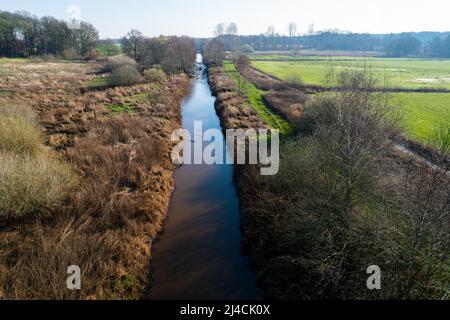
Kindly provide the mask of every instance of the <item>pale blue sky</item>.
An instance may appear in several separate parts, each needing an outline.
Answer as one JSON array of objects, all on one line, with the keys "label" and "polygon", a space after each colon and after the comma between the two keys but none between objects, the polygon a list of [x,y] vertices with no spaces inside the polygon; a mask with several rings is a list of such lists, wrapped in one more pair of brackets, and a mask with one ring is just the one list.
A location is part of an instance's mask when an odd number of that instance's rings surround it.
[{"label": "pale blue sky", "polygon": [[101,37],[120,37],[132,28],[139,29],[148,36],[169,35],[211,36],[214,26],[220,22],[237,22],[240,34],[255,34],[264,33],[269,25],[274,25],[278,33],[286,33],[287,24],[291,21],[298,24],[300,32],[307,32],[309,24],[314,24],[316,30],[335,28],[357,32],[383,33],[388,32],[419,31],[450,31],[450,0],[444,0],[322,0],[159,0],[48,0],[0,0],[0,10],[10,11],[25,10],[40,16],[49,15],[64,19],[68,18],[67,9],[70,5],[80,6],[82,19],[91,22],[99,29]]}]

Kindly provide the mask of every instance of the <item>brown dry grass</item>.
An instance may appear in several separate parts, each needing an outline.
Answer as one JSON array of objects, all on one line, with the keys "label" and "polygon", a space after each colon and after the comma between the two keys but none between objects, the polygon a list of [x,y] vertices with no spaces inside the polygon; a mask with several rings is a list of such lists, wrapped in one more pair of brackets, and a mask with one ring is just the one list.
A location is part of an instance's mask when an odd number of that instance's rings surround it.
[{"label": "brown dry grass", "polygon": [[285,117],[291,124],[295,124],[299,122],[303,114],[304,109],[303,107],[306,101],[309,99],[308,96],[299,91],[295,90],[279,91],[273,90],[264,96],[265,103]]},{"label": "brown dry grass", "polygon": [[221,66],[217,68],[211,68],[209,71],[209,80],[212,89],[217,98],[216,103],[216,110],[222,122],[223,127],[226,129],[242,129],[251,128],[258,129],[267,127],[256,111],[246,100],[246,98],[239,94],[236,86],[233,80],[227,74]]},{"label": "brown dry grass", "polygon": [[290,85],[269,75],[259,71],[255,69],[248,65],[236,65],[238,70],[246,79],[254,84],[258,89],[266,91],[273,90],[284,90],[289,89]]},{"label": "brown dry grass", "polygon": [[[3,62],[2,66],[8,70],[8,76],[0,78],[0,89],[12,90],[13,94],[0,97],[0,104],[29,105],[37,112],[39,122],[43,127],[47,145],[58,151],[78,173],[80,184],[77,192],[70,195],[67,203],[50,205],[44,217],[0,225],[0,298],[15,299],[21,298],[30,299],[109,299],[138,298],[147,283],[152,240],[160,229],[166,214],[173,183],[174,166],[170,160],[171,141],[170,136],[173,130],[181,126],[180,101],[189,88],[187,76],[174,76],[157,84],[142,84],[125,88],[121,87],[81,94],[94,77],[93,72],[101,66],[94,63],[29,63]],[[66,268],[74,263],[82,268],[82,290],[74,292],[66,289]],[[134,102],[134,114],[111,115],[106,106],[110,104],[123,104],[125,100]]]}]

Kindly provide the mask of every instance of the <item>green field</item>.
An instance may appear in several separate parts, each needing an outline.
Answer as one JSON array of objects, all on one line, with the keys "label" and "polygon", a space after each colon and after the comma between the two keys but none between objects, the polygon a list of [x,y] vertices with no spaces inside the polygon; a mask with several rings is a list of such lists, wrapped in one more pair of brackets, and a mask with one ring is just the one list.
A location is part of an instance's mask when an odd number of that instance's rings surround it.
[{"label": "green field", "polygon": [[[380,58],[328,57],[269,56],[254,56],[252,63],[254,67],[284,80],[288,80],[292,76],[300,77],[306,84],[321,85],[325,84],[325,79],[332,66],[338,71],[347,68],[354,67],[366,62],[382,80],[386,77],[388,79],[387,86],[392,87],[416,89],[421,88],[437,88],[450,89],[450,60],[393,59]],[[407,136],[422,142],[428,142],[430,136],[438,126],[450,127],[450,93],[394,93],[393,102],[400,107],[404,118],[403,126]]]},{"label": "green field", "polygon": [[278,129],[282,135],[288,135],[292,133],[292,128],[289,123],[280,116],[276,114],[265,105],[263,101],[263,97],[266,93],[265,91],[257,89],[253,84],[243,78],[237,71],[233,62],[225,62],[224,67],[225,71],[230,75],[237,84],[240,82],[242,85],[249,102],[252,106],[258,113],[268,126],[273,129]]},{"label": "green field", "polygon": [[438,128],[444,126],[448,128],[450,127],[450,94],[448,93],[443,94],[435,93],[395,93],[393,96],[393,102],[401,107],[402,112],[404,116],[404,128],[407,135],[412,138],[426,143],[437,127]]},{"label": "green field", "polygon": [[435,88],[450,89],[450,60],[397,59],[377,58],[337,57],[307,57],[285,56],[252,56],[252,63],[255,68],[285,80],[294,75],[301,78],[305,84],[324,85],[324,80],[329,72],[333,68],[337,71],[350,67],[361,66],[365,63],[369,66],[382,81],[386,78],[390,87],[406,88],[412,89],[427,88]]}]

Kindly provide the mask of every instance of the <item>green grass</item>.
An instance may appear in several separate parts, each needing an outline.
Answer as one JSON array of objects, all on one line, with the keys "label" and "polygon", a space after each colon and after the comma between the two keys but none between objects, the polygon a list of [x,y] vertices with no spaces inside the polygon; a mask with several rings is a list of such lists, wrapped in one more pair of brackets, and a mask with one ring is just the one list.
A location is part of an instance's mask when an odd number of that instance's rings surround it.
[{"label": "green grass", "polygon": [[135,111],[135,106],[134,106],[127,104],[110,104],[105,106],[107,107],[107,108],[110,113],[114,115],[117,115],[125,113],[131,113]]},{"label": "green grass", "polygon": [[109,86],[110,82],[109,84],[110,77],[98,77],[100,78],[96,78],[90,81],[89,86],[91,88],[100,88]]},{"label": "green grass", "polygon": [[25,63],[33,61],[29,58],[0,58],[0,64],[7,63]]},{"label": "green grass", "polygon": [[249,102],[252,106],[258,113],[264,121],[270,128],[274,129],[278,129],[282,135],[286,136],[291,134],[293,130],[289,123],[280,116],[275,113],[269,108],[265,105],[263,101],[263,97],[266,93],[265,91],[257,89],[253,84],[243,78],[236,69],[234,63],[230,62],[225,62],[224,67],[225,71],[232,77],[236,84],[241,83]]},{"label": "green grass", "polygon": [[131,96],[122,98],[122,104],[110,104],[105,106],[112,115],[119,115],[125,113],[132,113],[136,111],[136,108],[139,103],[145,103],[147,102],[151,104],[156,101],[160,93],[151,93],[147,94],[138,94]]},{"label": "green grass", "polygon": [[389,87],[394,87],[414,89],[425,88],[437,88],[450,89],[450,60],[401,59],[375,58],[345,57],[313,57],[279,56],[253,56],[253,66],[262,71],[273,75],[286,81],[292,75],[300,77],[306,84],[319,85],[323,85],[323,82],[332,66],[337,71],[357,65],[366,62],[369,67],[383,80],[386,75]]},{"label": "green grass", "polygon": [[397,93],[393,95],[393,102],[400,106],[404,113],[404,125],[407,136],[425,143],[428,142],[428,138],[433,134],[435,129],[443,125],[450,126],[450,94],[428,93]]},{"label": "green grass", "polygon": [[8,91],[0,90],[0,97],[3,97],[12,95],[12,92]]}]

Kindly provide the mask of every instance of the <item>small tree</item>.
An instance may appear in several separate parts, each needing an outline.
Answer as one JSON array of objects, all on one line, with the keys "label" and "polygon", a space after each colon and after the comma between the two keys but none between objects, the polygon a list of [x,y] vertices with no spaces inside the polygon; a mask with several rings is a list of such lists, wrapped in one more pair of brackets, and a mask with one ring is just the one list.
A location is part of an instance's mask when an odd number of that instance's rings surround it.
[{"label": "small tree", "polygon": [[218,24],[215,28],[213,33],[215,37],[220,37],[224,35],[226,31],[226,27],[224,23],[219,23],[221,24]]},{"label": "small tree", "polygon": [[298,31],[297,24],[293,22],[292,22],[288,24],[288,33],[289,37],[293,37],[296,36]]}]

